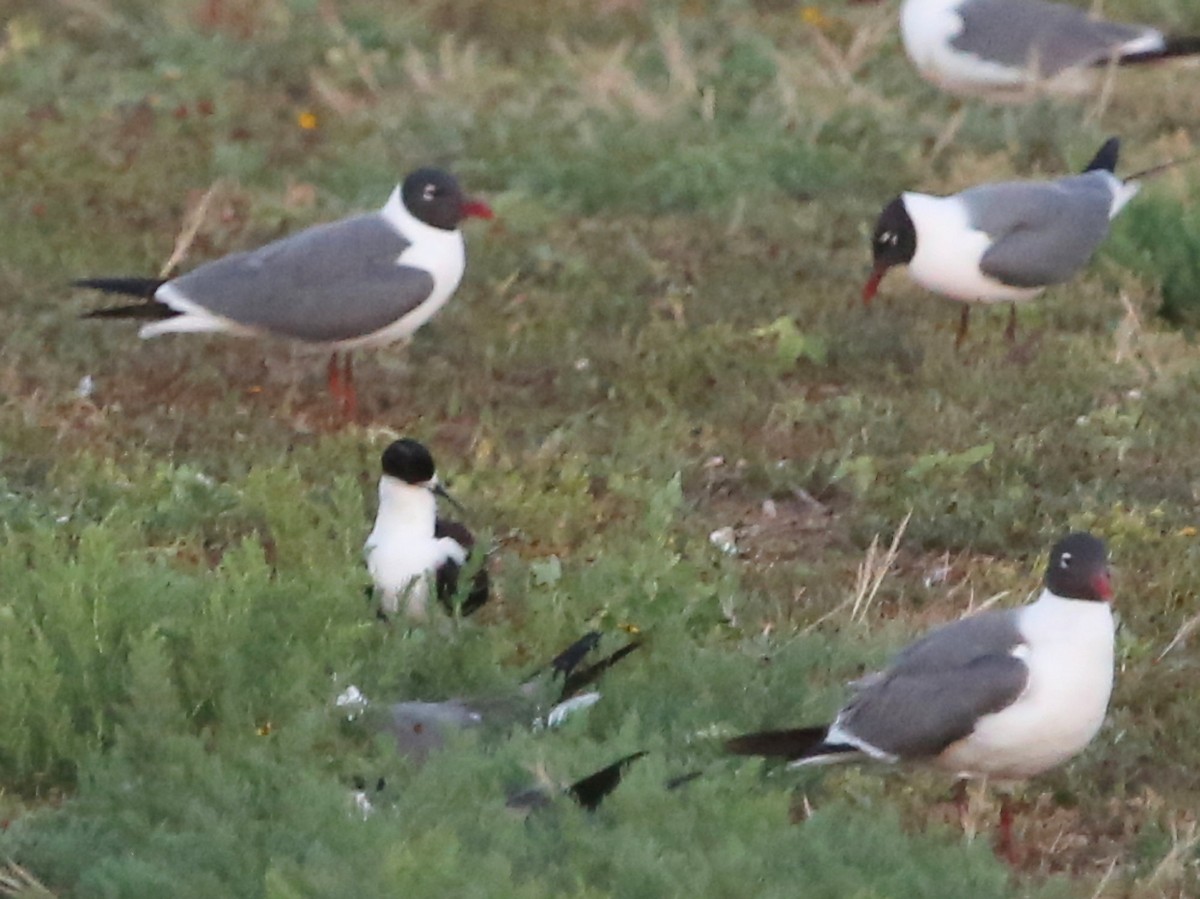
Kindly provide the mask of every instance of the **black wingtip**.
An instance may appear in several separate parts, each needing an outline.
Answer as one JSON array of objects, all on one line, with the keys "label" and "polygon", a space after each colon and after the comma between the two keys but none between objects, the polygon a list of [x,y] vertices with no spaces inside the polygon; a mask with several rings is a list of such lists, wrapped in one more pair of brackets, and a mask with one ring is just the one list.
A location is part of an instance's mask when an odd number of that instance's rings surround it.
[{"label": "black wingtip", "polygon": [[594,811],[600,804],[620,783],[626,768],[633,762],[647,754],[645,751],[639,751],[626,756],[572,784],[566,791],[580,806],[589,811]]},{"label": "black wingtip", "polygon": [[[1129,54],[1120,57],[1117,62],[1120,66],[1125,66],[1159,62],[1167,59],[1200,55],[1200,36],[1192,35],[1185,36],[1166,37],[1163,46],[1158,49]],[[1096,62],[1097,66],[1107,65],[1109,61],[1107,57]]]},{"label": "black wingtip", "polygon": [[563,686],[560,695],[560,701],[564,701],[577,693],[585,687],[598,680],[601,675],[622,659],[642,646],[644,641],[634,640],[588,667],[583,669],[565,673]]},{"label": "black wingtip", "polygon": [[549,664],[550,670],[567,678],[586,656],[598,646],[601,638],[600,632],[594,630],[586,633],[554,657]]},{"label": "black wingtip", "polygon": [[93,289],[108,293],[122,294],[140,297],[148,300],[153,298],[159,287],[166,283],[166,279],[127,277],[113,277],[111,278],[91,278],[79,279],[71,282],[74,287]]},{"label": "black wingtip", "polygon": [[1095,171],[1106,171],[1110,173],[1114,173],[1118,162],[1120,138],[1114,136],[1109,138],[1102,146],[1087,166],[1083,169],[1083,173]]},{"label": "black wingtip", "polygon": [[729,739],[724,744],[727,751],[736,755],[759,756],[795,760],[821,754],[821,749],[828,748],[824,742],[828,732],[828,727],[810,727],[796,729],[750,733]]}]

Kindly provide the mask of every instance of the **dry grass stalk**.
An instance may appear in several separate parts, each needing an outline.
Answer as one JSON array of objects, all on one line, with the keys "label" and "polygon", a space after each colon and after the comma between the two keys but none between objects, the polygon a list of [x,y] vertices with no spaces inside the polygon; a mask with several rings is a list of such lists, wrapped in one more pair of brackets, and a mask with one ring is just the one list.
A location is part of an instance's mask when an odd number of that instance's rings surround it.
[{"label": "dry grass stalk", "polygon": [[41,899],[41,897],[52,897],[56,895],[37,879],[30,871],[14,861],[8,861],[0,870],[0,895],[25,899]]},{"label": "dry grass stalk", "polygon": [[218,190],[223,184],[222,179],[214,181],[187,215],[182,228],[176,239],[171,255],[160,270],[159,277],[167,277],[183,261],[203,224],[212,200]]},{"label": "dry grass stalk", "polygon": [[899,543],[911,518],[911,509],[897,528],[888,550],[879,555],[878,534],[873,538],[863,562],[859,565],[856,576],[856,586],[852,595],[802,630],[801,634],[806,634],[814,630],[826,621],[838,615],[849,606],[851,621],[862,621],[867,613],[884,579],[897,558]]},{"label": "dry grass stalk", "polygon": [[865,557],[858,569],[854,596],[850,615],[851,621],[860,621],[864,620],[884,579],[896,561],[900,541],[911,518],[911,509],[899,525],[887,550],[881,556],[878,551],[878,536],[874,537]]}]

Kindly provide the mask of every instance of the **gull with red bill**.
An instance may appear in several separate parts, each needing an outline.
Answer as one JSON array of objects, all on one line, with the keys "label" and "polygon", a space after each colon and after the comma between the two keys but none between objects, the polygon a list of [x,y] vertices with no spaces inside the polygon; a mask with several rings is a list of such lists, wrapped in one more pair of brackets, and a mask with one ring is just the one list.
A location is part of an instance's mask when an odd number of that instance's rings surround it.
[{"label": "gull with red bill", "polygon": [[894,266],[907,265],[909,276],[923,287],[963,303],[956,344],[960,346],[967,333],[970,303],[1013,302],[1006,337],[1015,338],[1015,303],[1032,299],[1048,286],[1066,282],[1084,268],[1107,237],[1111,221],[1140,189],[1140,178],[1164,168],[1160,166],[1123,179],[1114,175],[1120,144],[1116,137],[1108,140],[1081,173],[1049,181],[1012,181],[979,185],[949,196],[905,192],[887,204],[878,218],[872,241],[874,268],[861,297],[869,305],[886,273]]},{"label": "gull with red bill", "polygon": [[[983,611],[935,629],[900,652],[887,669],[856,681],[855,694],[828,725],[748,734],[728,741],[727,748],[735,754],[786,758],[793,767],[867,759],[889,763],[924,762],[963,778],[1027,779],[1060,764],[1083,750],[1099,731],[1106,714],[1114,677],[1114,621],[1111,604],[1113,594],[1105,544],[1093,535],[1077,532],[1062,538],[1051,550],[1041,594],[1035,602],[1012,609]],[[1011,852],[1011,810],[1005,798],[1001,811],[1001,847]]]},{"label": "gull with red bill", "polygon": [[206,263],[174,279],[124,278],[91,278],[75,281],[76,286],[141,297],[143,302],[89,312],[83,317],[147,319],[138,336],[149,338],[169,333],[222,332],[242,336],[276,336],[331,350],[328,372],[329,388],[347,419],[357,415],[357,396],[353,382],[350,350],[381,346],[409,337],[443,307],[459,286],[465,267],[465,248],[460,223],[470,217],[490,219],[494,213],[485,202],[465,197],[453,176],[435,168],[421,168],[407,176],[378,212],[362,214],[309,228],[251,251],[235,253]]}]

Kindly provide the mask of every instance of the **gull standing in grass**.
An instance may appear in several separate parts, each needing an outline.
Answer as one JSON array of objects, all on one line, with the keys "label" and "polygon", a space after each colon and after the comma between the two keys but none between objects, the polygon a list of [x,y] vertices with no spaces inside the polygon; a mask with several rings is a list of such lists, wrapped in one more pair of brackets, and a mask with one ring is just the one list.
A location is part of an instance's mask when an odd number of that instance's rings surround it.
[{"label": "gull standing in grass", "polygon": [[886,205],[876,223],[872,243],[874,266],[861,298],[869,305],[886,273],[894,266],[907,264],[909,276],[921,286],[963,303],[956,347],[966,338],[971,303],[1012,302],[1006,338],[1015,339],[1016,303],[1035,297],[1048,286],[1068,281],[1084,268],[1109,233],[1110,222],[1141,187],[1137,179],[1151,172],[1147,170],[1123,180],[1114,175],[1120,145],[1116,137],[1109,139],[1080,174],[1049,181],[1013,181],[979,185],[946,197],[906,191]]},{"label": "gull standing in grass", "polygon": [[173,279],[91,277],[74,282],[76,286],[142,297],[141,303],[92,311],[83,317],[150,319],[140,328],[139,337],[149,338],[169,333],[223,332],[241,336],[275,336],[329,349],[328,384],[346,419],[358,414],[350,351],[362,347],[382,346],[410,336],[436,313],[455,292],[465,269],[465,249],[459,223],[470,217],[492,218],[492,211],[485,203],[464,196],[456,180],[444,171],[426,167],[409,174],[379,211],[312,227],[252,251],[230,254]]},{"label": "gull standing in grass", "polygon": [[[382,473],[378,485],[379,504],[374,526],[363,548],[383,616],[390,616],[403,608],[408,616],[418,620],[427,619],[429,599],[434,596],[451,612],[459,590],[459,575],[475,545],[474,535],[462,523],[438,517],[437,496],[453,501],[438,481],[432,456],[424,445],[408,437],[390,443],[381,456]],[[461,603],[461,614],[468,615],[488,601],[490,582],[484,565],[474,575],[469,591]]]},{"label": "gull standing in grass", "polygon": [[[747,734],[727,741],[732,753],[786,758],[797,766],[866,759],[888,762],[925,762],[964,778],[990,776],[1000,779],[1025,779],[1049,769],[1079,753],[1096,735],[1106,714],[1114,676],[1114,622],[1111,605],[1112,591],[1105,543],[1087,533],[1073,533],[1059,541],[1051,551],[1042,593],[1035,602],[1015,609],[987,611],[941,626],[903,650],[886,670],[858,680],[855,694],[829,725]],[[1012,814],[1007,797],[1002,802],[1000,846],[1010,856]]]},{"label": "gull standing in grass", "polygon": [[1005,100],[1030,99],[1041,89],[1051,93],[1078,94],[1090,89],[1095,69],[1111,62],[1122,65],[1200,54],[1200,37],[1170,37],[1152,26],[1112,22],[1092,16],[1084,8],[1042,0],[905,0],[900,15],[901,35],[906,53],[923,78],[949,92]]}]

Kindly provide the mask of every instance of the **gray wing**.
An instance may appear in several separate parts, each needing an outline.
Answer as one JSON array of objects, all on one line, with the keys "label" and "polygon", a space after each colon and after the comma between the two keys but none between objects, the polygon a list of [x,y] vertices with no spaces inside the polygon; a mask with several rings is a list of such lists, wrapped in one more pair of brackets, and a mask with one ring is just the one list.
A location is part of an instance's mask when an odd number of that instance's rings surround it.
[{"label": "gray wing", "polygon": [[995,242],[982,256],[980,267],[985,274],[1005,284],[1016,287],[1038,287],[1066,282],[1086,265],[1108,234],[1113,196],[1109,173],[1095,172],[1047,182],[1013,182],[979,186],[962,192],[959,197],[966,205],[972,226],[988,234]]},{"label": "gray wing", "polygon": [[421,304],[433,290],[432,276],[420,269],[397,265],[396,260],[410,244],[378,214],[367,214],[313,227],[253,251],[233,254],[205,264],[169,283],[187,299],[222,317],[274,334],[311,342],[332,342],[365,336],[386,327]]},{"label": "gray wing", "polygon": [[958,9],[963,22],[962,31],[950,43],[957,50],[990,61],[1020,69],[1029,69],[1043,77],[1051,77],[1067,69],[1101,62],[1122,45],[1137,38],[1158,32],[1145,27],[1093,19],[1081,8],[1040,0],[969,0]]},{"label": "gray wing", "polygon": [[971,616],[938,628],[900,653],[888,670],[867,682],[839,716],[839,725],[872,746],[903,759],[934,757],[951,744],[971,733],[980,717],[1003,709],[1017,698],[1027,685],[1028,670],[1024,662],[1010,654],[1022,641],[1014,611],[1002,611]]},{"label": "gray wing", "polygon": [[390,706],[384,726],[394,735],[398,752],[421,763],[431,754],[443,750],[450,734],[484,724],[483,714],[462,700],[449,700],[442,702],[400,702]]}]

